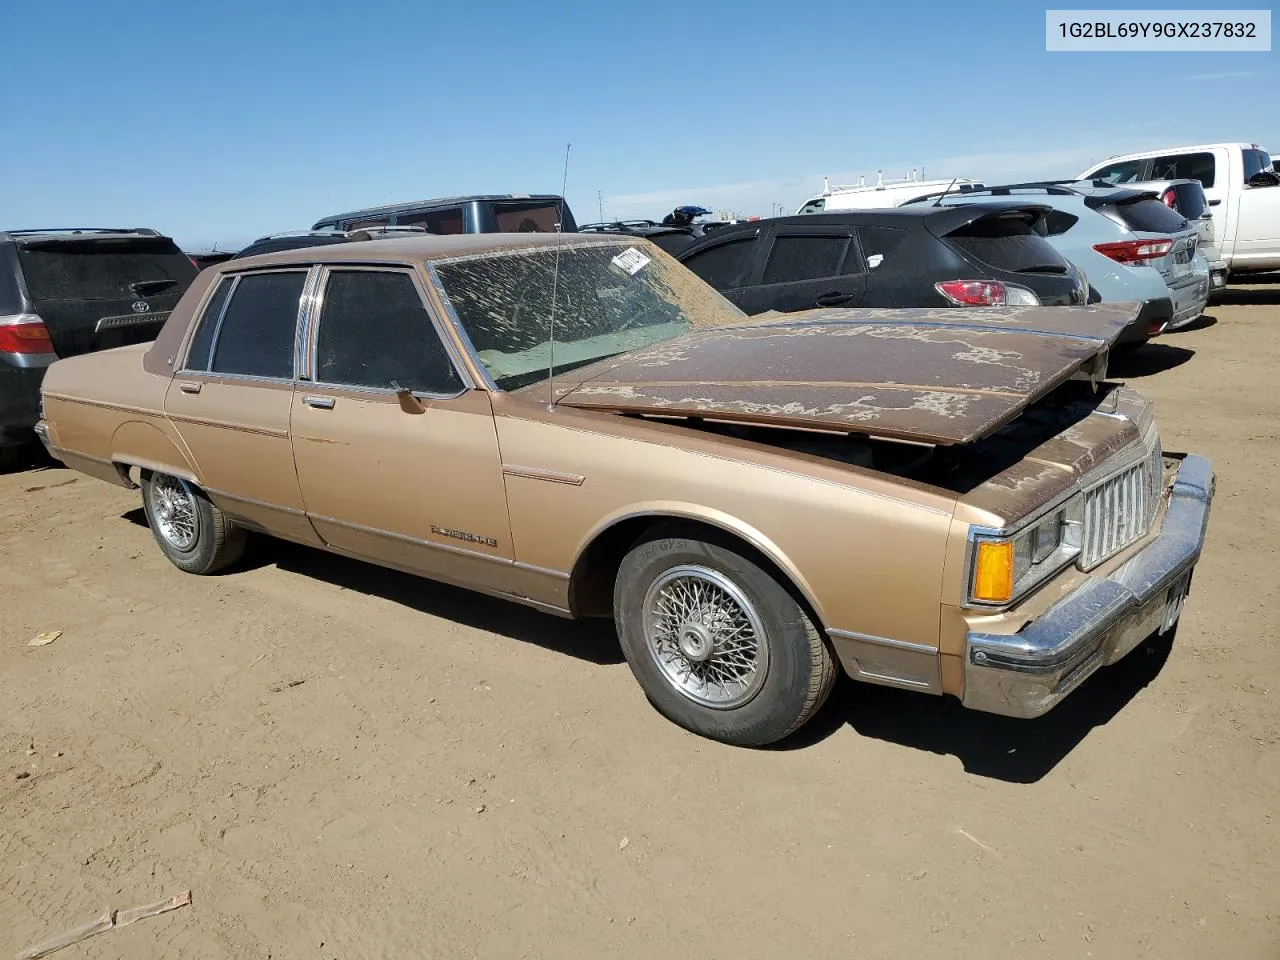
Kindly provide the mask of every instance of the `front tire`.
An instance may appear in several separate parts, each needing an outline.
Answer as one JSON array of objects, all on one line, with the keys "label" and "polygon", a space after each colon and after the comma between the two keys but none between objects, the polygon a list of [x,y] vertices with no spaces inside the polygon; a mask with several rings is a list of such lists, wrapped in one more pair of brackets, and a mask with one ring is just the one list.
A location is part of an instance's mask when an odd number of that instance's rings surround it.
[{"label": "front tire", "polygon": [[703,736],[736,745],[761,746],[781,740],[800,728],[821,706],[833,688],[836,664],[811,618],[781,582],[727,540],[723,544],[677,536],[656,535],[638,542],[623,559],[615,585],[614,612],[621,646],[633,673],[655,708],[673,722]]},{"label": "front tire", "polygon": [[204,494],[186,480],[170,475],[146,471],[141,476],[142,499],[147,521],[160,548],[174,565],[185,572],[196,574],[210,574],[233,563],[243,554],[247,536],[246,531],[237,526],[209,501]]}]

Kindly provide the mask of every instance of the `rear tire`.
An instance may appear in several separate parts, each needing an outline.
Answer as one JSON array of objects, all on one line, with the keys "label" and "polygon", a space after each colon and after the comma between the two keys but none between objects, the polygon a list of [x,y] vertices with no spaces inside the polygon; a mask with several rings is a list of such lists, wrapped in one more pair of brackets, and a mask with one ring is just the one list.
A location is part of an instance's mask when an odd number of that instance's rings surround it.
[{"label": "rear tire", "polygon": [[142,499],[147,521],[160,548],[172,563],[185,572],[196,574],[210,574],[235,562],[243,554],[248,532],[233,523],[225,514],[211,503],[203,492],[185,480],[165,474],[146,471],[141,476]]},{"label": "rear tire", "polygon": [[781,740],[800,728],[821,707],[832,689],[836,674],[835,662],[812,619],[779,580],[726,540],[724,545],[660,533],[637,543],[622,560],[614,591],[614,613],[622,649],[637,680],[656,709],[673,722],[697,734],[735,745],[762,746]]}]

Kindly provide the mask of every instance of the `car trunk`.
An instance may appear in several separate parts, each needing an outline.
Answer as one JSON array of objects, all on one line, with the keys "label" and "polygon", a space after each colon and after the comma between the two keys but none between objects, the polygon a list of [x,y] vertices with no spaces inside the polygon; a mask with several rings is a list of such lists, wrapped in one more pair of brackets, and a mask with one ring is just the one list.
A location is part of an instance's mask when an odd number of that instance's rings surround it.
[{"label": "car trunk", "polygon": [[33,310],[44,321],[58,355],[63,357],[152,340],[198,272],[194,264],[170,239],[154,236],[88,234],[28,239],[19,245],[18,254]]},{"label": "car trunk", "polygon": [[1028,205],[985,215],[954,226],[950,222],[931,220],[930,229],[957,254],[1002,282],[1023,286],[1034,291],[1043,305],[1072,305],[1086,303],[1088,289],[1078,280],[1078,272],[1035,229],[1036,221],[1050,208]]}]

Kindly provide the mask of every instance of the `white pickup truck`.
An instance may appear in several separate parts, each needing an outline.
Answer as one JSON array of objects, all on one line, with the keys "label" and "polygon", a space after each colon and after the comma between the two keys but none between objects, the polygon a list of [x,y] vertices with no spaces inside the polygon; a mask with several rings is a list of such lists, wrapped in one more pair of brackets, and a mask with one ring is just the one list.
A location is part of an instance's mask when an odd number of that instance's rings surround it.
[{"label": "white pickup truck", "polygon": [[1082,172],[1079,179],[1093,179],[1116,183],[1187,178],[1201,181],[1213,215],[1215,239],[1222,258],[1231,274],[1280,270],[1280,181],[1269,154],[1255,143],[1220,143],[1179,147],[1113,157]]}]

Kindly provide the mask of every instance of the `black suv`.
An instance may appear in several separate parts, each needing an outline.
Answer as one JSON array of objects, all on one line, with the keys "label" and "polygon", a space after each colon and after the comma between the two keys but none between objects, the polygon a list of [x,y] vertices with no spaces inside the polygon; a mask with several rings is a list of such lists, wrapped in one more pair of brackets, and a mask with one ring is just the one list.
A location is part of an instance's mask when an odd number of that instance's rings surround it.
[{"label": "black suv", "polygon": [[0,462],[11,459],[15,450],[33,438],[33,429],[38,419],[39,389],[45,368],[58,358],[155,339],[169,313],[198,273],[196,265],[172,240],[151,229],[86,229],[0,230]]},{"label": "black suv", "polygon": [[401,225],[418,226],[433,234],[532,232],[555,232],[558,226],[564,232],[577,232],[576,222],[565,201],[558,195],[501,194],[497,195],[473,195],[425,200],[374,207],[325,217],[314,224],[312,229],[345,231]]},{"label": "black suv", "polygon": [[790,312],[819,307],[910,307],[1085,304],[1089,300],[1087,283],[1081,273],[1034,230],[1046,207],[1032,204],[1017,207],[978,204],[959,207],[918,207],[803,215],[747,222],[718,228],[674,255],[748,314],[776,311]]}]

